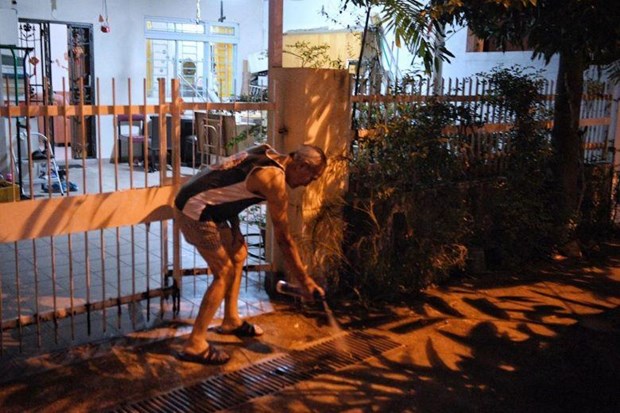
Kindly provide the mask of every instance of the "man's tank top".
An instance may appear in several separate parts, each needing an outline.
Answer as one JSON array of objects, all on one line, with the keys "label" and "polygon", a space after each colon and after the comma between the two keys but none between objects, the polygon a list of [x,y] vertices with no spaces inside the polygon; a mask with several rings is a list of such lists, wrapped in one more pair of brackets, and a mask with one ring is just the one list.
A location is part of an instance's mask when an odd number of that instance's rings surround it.
[{"label": "man's tank top", "polygon": [[236,216],[243,210],[251,205],[256,204],[264,200],[264,196],[246,190],[246,179],[256,168],[278,168],[284,172],[284,167],[276,160],[280,155],[269,146],[265,144],[238,153],[225,159],[218,164],[211,165],[194,176],[182,186],[175,198],[175,206],[187,216],[195,220],[204,221],[210,220],[219,223]]}]

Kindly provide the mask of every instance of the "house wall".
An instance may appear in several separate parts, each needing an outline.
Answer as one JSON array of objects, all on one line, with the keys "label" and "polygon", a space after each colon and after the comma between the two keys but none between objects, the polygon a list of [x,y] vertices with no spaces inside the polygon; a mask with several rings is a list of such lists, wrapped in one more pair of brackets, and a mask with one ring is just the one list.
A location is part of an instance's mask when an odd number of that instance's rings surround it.
[{"label": "house wall", "polygon": [[448,63],[444,63],[443,68],[443,77],[455,77],[460,78],[474,75],[480,72],[487,71],[501,64],[505,67],[510,67],[516,64],[527,67],[544,70],[543,76],[548,79],[555,80],[557,72],[558,59],[555,57],[547,64],[541,59],[531,60],[532,52],[528,51],[502,52],[467,52],[467,28],[462,27],[456,29],[455,33],[449,36],[446,40],[446,47],[456,56]]},{"label": "house wall", "polygon": [[[19,18],[26,18],[62,22],[93,24],[95,76],[100,79],[101,87],[99,99],[104,104],[112,102],[111,78],[115,78],[117,86],[116,104],[128,104],[127,79],[132,78],[132,95],[135,103],[141,102],[143,79],[146,75],[146,44],[144,32],[144,17],[148,16],[196,19],[196,0],[107,0],[108,19],[112,30],[107,34],[100,31],[99,15],[103,13],[101,0],[59,0],[54,3],[58,6],[54,12],[51,8],[52,2],[41,0],[19,0],[16,6]],[[264,8],[268,7],[266,0],[224,0],[225,22],[239,23],[240,37],[237,52],[237,93],[240,92],[244,59],[251,53],[262,50],[265,44]],[[102,119],[101,129],[102,141],[102,158],[109,158],[113,149],[113,130],[112,119]],[[216,22],[220,15],[220,1],[201,0],[201,19]],[[11,8],[11,0],[0,0],[0,8]],[[140,97],[140,102],[135,102],[136,97]]]},{"label": "house wall", "polygon": [[[283,67],[301,67],[302,63],[302,59],[290,53],[298,53],[299,51],[292,47],[297,42],[307,42],[311,45],[328,45],[329,49],[326,52],[332,62],[340,62],[341,68],[345,68],[348,59],[358,60],[361,41],[361,33],[357,32],[343,31],[311,31],[307,32],[288,32],[283,34],[283,48],[285,52],[283,56]],[[306,67],[311,67],[306,63]]]}]

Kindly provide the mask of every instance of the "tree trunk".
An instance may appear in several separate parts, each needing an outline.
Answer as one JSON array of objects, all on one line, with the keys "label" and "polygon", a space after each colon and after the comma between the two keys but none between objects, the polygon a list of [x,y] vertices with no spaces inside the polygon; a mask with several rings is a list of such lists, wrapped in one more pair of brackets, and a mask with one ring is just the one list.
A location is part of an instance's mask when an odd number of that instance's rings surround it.
[{"label": "tree trunk", "polygon": [[552,138],[554,150],[554,169],[555,179],[558,186],[558,227],[568,231],[563,233],[571,239],[575,235],[569,230],[574,229],[574,223],[578,213],[583,184],[583,148],[579,126],[580,114],[583,86],[583,75],[585,68],[585,62],[581,54],[564,51],[560,55],[554,113],[554,124],[552,132]]}]

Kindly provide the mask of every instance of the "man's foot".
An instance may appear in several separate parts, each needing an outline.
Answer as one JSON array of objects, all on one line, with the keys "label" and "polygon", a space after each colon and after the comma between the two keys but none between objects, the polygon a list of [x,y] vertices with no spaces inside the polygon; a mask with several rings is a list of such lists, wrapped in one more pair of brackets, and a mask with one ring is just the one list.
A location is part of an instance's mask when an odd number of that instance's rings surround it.
[{"label": "man's foot", "polygon": [[248,337],[257,337],[263,335],[264,331],[259,326],[243,321],[243,323],[238,327],[232,330],[225,330],[221,325],[214,330],[219,334],[234,335],[241,338]]},{"label": "man's foot", "polygon": [[191,354],[184,351],[179,352],[175,353],[175,357],[181,361],[197,363],[205,365],[221,365],[227,363],[231,356],[223,351],[217,349],[211,344],[207,349],[200,353],[196,354]]}]

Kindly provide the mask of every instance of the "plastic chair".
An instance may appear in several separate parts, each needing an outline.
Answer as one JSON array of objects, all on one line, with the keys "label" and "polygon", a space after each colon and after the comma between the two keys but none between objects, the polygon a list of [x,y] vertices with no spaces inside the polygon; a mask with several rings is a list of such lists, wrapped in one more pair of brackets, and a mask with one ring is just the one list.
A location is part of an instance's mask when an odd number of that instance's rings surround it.
[{"label": "plastic chair", "polygon": [[[146,165],[147,154],[149,157],[149,172],[153,171],[155,166],[154,161],[153,151],[150,144],[150,138],[148,144],[148,155],[145,151],[147,145],[145,143],[147,139],[144,133],[145,129],[146,117],[140,114],[126,115],[117,115],[118,145],[118,152],[119,160],[123,158],[122,153],[122,143],[129,145],[131,140],[133,152],[133,159],[129,159],[129,149],[127,149],[127,162],[132,162],[141,166]],[[135,146],[138,144],[141,146],[140,156],[136,156]]]}]

